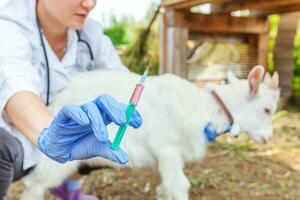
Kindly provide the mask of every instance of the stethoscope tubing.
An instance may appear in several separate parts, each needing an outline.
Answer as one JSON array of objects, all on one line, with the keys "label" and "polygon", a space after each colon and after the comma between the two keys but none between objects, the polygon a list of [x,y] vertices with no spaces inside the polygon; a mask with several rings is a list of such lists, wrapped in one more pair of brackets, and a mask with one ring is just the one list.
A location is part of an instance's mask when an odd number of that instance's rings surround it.
[{"label": "stethoscope tubing", "polygon": [[[36,12],[36,20],[38,28],[40,40],[43,50],[43,52],[46,64],[47,82],[46,102],[46,106],[50,105],[49,104],[50,92],[50,71],[49,62],[45,45],[42,34],[42,31],[39,19],[38,20],[37,9]],[[80,42],[84,43],[87,46],[90,56],[92,64],[94,61],[94,56],[91,47],[88,42],[82,39],[81,39],[79,30],[76,30],[76,32],[78,39],[77,41]]]}]

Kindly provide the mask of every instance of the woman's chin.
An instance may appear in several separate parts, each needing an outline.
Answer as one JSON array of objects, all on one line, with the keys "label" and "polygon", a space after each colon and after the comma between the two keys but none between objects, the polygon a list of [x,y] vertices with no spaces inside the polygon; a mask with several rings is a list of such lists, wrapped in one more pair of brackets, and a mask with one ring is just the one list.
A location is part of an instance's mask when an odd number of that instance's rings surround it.
[{"label": "woman's chin", "polygon": [[75,21],[71,24],[70,24],[69,28],[77,29],[81,29],[83,27],[85,20],[77,20]]}]

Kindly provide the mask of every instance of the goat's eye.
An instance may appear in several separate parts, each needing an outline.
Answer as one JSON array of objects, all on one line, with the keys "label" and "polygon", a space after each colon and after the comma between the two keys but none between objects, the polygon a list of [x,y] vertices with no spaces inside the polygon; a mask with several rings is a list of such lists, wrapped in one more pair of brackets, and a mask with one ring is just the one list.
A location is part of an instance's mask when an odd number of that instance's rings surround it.
[{"label": "goat's eye", "polygon": [[271,115],[271,109],[267,108],[265,108],[264,111],[266,114]]}]

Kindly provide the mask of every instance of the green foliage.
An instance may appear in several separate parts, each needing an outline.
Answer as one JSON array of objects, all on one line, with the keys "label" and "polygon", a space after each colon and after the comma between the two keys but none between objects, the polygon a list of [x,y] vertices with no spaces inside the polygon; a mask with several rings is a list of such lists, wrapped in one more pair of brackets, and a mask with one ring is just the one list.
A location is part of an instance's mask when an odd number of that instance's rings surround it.
[{"label": "green foliage", "polygon": [[[149,71],[149,75],[153,75],[158,74],[159,47],[158,34],[158,26],[157,22],[154,22],[155,17],[158,13],[157,6],[158,5],[152,4],[147,15],[146,21],[150,21],[150,27],[149,22],[143,23],[135,23],[129,18],[125,18],[119,23],[113,15],[111,18],[111,26],[105,30],[105,34],[109,36],[116,47],[120,49],[122,62],[132,71],[139,74],[142,74],[148,65],[149,61],[149,55],[151,55],[153,59],[152,66]],[[156,10],[156,12],[153,11]]]},{"label": "green foliage", "polygon": [[[136,38],[135,42],[128,47],[122,56],[122,60],[124,64],[128,66],[130,70],[136,73],[141,74],[144,72],[149,63],[149,55],[151,55],[153,59],[152,66],[149,71],[149,75],[154,75],[158,74],[159,58],[158,52],[159,52],[158,29],[158,25],[155,21],[156,17],[158,14],[158,10],[157,6],[153,5],[149,12],[147,16],[149,22],[145,24],[139,24],[136,29],[137,38]],[[156,7],[156,11],[154,12],[155,9],[152,8]]]},{"label": "green foliage", "polygon": [[121,22],[117,22],[115,21],[111,26],[106,29],[105,29],[104,33],[111,38],[112,42],[115,46],[122,45],[130,44],[134,39],[134,33],[131,31],[129,22],[125,19]]},{"label": "green foliage", "polygon": [[293,74],[294,72],[292,88],[293,90],[293,96],[296,97],[300,97],[300,30],[298,30],[295,37],[294,46],[295,46],[294,51],[294,65]]},{"label": "green foliage", "polygon": [[136,73],[141,74],[142,74],[148,65],[149,61],[149,55],[151,55],[153,59],[152,66],[149,71],[149,75],[154,75],[158,74],[159,56],[158,54],[159,50],[159,42],[157,37],[158,31],[156,27],[153,27],[147,38],[141,36],[141,34],[147,26],[142,26],[138,28],[137,33],[139,36],[133,44],[129,46],[122,56],[122,60],[126,66],[128,66],[130,70]]},{"label": "green foliage", "polygon": [[268,54],[268,68],[269,72],[273,73],[275,71],[274,56],[274,51],[276,40],[278,33],[278,25],[280,20],[280,16],[278,15],[272,15],[269,17],[270,27],[269,37],[268,46],[269,51]]}]

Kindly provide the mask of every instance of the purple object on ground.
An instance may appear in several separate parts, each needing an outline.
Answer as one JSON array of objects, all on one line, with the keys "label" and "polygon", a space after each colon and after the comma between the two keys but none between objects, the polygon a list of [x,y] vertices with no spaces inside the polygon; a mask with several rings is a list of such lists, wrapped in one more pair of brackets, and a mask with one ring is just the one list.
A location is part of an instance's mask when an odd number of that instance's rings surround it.
[{"label": "purple object on ground", "polygon": [[68,191],[65,183],[63,183],[63,184],[57,187],[50,190],[52,194],[53,194],[58,197],[62,200],[100,200],[95,196],[83,194],[81,190],[79,189],[76,190],[71,192]]}]

